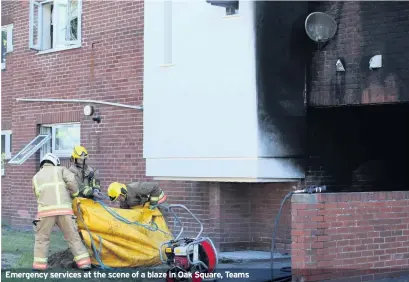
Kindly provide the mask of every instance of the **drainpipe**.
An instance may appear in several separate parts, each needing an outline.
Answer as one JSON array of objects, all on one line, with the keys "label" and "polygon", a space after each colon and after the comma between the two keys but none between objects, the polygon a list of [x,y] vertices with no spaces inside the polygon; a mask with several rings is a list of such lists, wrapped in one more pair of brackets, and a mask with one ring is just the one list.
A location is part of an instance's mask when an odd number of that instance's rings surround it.
[{"label": "drainpipe", "polygon": [[16,98],[16,101],[25,102],[57,102],[78,103],[99,104],[109,105],[113,106],[129,108],[139,110],[143,110],[143,106],[141,105],[139,106],[129,105],[117,103],[103,101],[89,100],[69,99],[62,99],[44,98],[40,98],[36,99],[32,98]]}]

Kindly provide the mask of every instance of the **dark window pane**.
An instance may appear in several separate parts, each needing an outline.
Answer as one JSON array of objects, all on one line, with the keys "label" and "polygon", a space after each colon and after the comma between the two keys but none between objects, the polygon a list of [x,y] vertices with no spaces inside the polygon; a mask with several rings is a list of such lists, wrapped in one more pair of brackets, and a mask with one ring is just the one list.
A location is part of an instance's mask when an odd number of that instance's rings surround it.
[{"label": "dark window pane", "polygon": [[1,138],[1,153],[4,153],[5,151],[5,135],[2,135]]}]

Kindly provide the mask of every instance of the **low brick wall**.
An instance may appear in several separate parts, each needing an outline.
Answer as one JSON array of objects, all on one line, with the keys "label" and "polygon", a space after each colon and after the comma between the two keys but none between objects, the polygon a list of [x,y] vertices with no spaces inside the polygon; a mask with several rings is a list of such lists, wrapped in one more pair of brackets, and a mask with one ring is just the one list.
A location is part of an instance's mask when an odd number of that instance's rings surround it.
[{"label": "low brick wall", "polygon": [[409,275],[409,191],[396,192],[339,193],[294,195],[292,199],[292,257],[293,281],[369,281],[382,278]]}]

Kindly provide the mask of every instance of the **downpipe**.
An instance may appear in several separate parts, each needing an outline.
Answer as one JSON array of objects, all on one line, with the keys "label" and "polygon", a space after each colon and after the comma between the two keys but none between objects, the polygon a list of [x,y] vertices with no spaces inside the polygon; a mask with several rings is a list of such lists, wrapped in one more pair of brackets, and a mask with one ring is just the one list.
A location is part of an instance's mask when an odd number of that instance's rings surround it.
[{"label": "downpipe", "polygon": [[[285,203],[287,199],[291,198],[293,194],[308,194],[325,192],[327,188],[326,188],[325,184],[324,186],[314,186],[304,189],[300,190],[290,191],[284,198],[281,203],[281,205],[278,213],[275,220],[274,228],[272,237],[271,260],[271,265],[270,269],[271,273],[271,280],[269,281],[290,281],[292,280],[292,276],[291,274],[287,276],[283,277],[274,278],[274,254],[276,250],[276,239],[277,229],[282,210]],[[287,267],[280,269],[283,272],[287,272],[291,273],[291,267]]]}]

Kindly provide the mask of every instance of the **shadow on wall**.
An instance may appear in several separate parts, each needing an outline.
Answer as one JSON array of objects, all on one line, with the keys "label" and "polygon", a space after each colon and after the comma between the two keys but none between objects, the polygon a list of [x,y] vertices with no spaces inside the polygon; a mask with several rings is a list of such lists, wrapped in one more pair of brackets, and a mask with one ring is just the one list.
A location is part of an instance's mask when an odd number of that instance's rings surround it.
[{"label": "shadow on wall", "polygon": [[[311,68],[312,76],[312,88],[309,103],[316,106],[388,103],[400,101],[409,101],[409,41],[407,37],[409,26],[407,22],[409,11],[407,3],[403,2],[364,2],[322,2],[313,4],[316,11],[323,11],[334,17],[338,24],[338,30],[336,35],[322,51],[313,52],[313,63]],[[369,70],[369,59],[375,55],[382,55],[382,69]],[[336,73],[335,64],[340,57],[344,61],[346,72]]]}]

